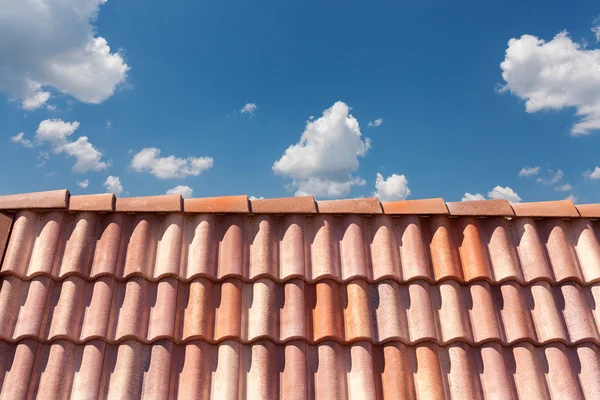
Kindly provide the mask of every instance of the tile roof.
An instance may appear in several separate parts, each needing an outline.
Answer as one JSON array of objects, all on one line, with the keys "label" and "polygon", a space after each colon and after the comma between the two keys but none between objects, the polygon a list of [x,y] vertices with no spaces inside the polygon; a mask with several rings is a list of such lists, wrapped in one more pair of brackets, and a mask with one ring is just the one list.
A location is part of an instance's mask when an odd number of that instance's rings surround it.
[{"label": "tile roof", "polygon": [[600,398],[600,227],[598,205],[573,205],[570,201],[514,204],[499,200],[467,203],[446,203],[440,199],[385,203],[372,199],[315,202],[313,198],[250,200],[245,196],[184,200],[178,195],[117,199],[110,195],[72,196],[66,191],[0,196],[0,254],[6,242],[0,273],[0,398],[331,398],[365,399],[390,398]]}]

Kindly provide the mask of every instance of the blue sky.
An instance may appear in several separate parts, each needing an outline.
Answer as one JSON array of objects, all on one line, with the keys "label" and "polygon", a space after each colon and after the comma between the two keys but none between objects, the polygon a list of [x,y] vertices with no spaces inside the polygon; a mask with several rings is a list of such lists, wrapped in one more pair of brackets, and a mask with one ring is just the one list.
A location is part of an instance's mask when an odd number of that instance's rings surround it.
[{"label": "blue sky", "polygon": [[[466,193],[515,201],[556,200],[572,195],[579,203],[600,202],[600,154],[600,27],[600,4],[590,1],[508,1],[497,7],[485,2],[326,2],[176,2],[160,5],[134,0],[93,0],[37,1],[8,0],[0,12],[0,131],[5,144],[0,149],[5,177],[0,183],[2,194],[66,188],[75,194],[115,191],[121,196],[160,195],[178,186],[188,186],[196,197],[242,194],[269,198],[311,193],[321,199],[379,195],[384,200],[442,197],[449,201],[460,201]],[[530,167],[529,176],[518,176],[524,167]],[[76,183],[88,180],[85,189]]]}]

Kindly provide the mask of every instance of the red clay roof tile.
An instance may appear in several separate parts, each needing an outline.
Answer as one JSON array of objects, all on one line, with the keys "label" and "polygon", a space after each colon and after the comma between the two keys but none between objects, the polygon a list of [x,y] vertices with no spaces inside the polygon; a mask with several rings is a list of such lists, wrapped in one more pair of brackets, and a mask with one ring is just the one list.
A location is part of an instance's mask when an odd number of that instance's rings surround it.
[{"label": "red clay roof tile", "polygon": [[115,210],[118,212],[174,212],[183,211],[183,200],[180,194],[175,194],[173,195],[168,195],[152,196],[128,198],[117,198]]},{"label": "red clay roof tile", "polygon": [[508,200],[477,200],[473,201],[452,202],[447,203],[449,213],[454,216],[513,216],[515,215]]},{"label": "red clay roof tile", "polygon": [[21,194],[17,194],[0,196],[0,210],[7,210],[30,209],[40,210],[47,209],[65,209],[68,207],[70,194],[67,190],[56,190],[52,191],[40,192]]},{"label": "red clay roof tile", "polygon": [[377,198],[365,198],[361,199],[332,200],[318,201],[318,213],[335,214],[379,214],[383,212],[381,206],[381,204]]},{"label": "red clay roof tile", "polygon": [[384,214],[413,214],[420,215],[443,214],[449,214],[446,204],[442,198],[433,198],[431,199],[408,200],[389,202],[381,202]]},{"label": "red clay roof tile", "polygon": [[8,244],[9,236],[12,226],[13,219],[13,215],[11,214],[0,212],[0,263],[4,256],[7,245]]},{"label": "red clay roof tile", "polygon": [[129,212],[76,212],[72,209],[45,212],[17,209],[0,272],[0,390],[2,396],[33,397],[171,398],[176,397],[237,398],[284,398],[291,393],[301,398],[484,398],[497,396],[512,398],[596,398],[600,396],[600,221],[584,218],[562,219],[564,213],[506,219],[501,213],[421,218],[419,214],[383,215],[379,203],[372,213],[363,204],[340,202],[313,215],[295,207],[293,214],[264,207],[260,212],[198,210],[182,214],[180,197],[177,208],[152,198],[130,204]]},{"label": "red clay roof tile", "polygon": [[600,204],[582,204],[578,205],[575,205],[575,206],[579,213],[581,217],[588,218],[600,218]]},{"label": "red clay roof tile", "polygon": [[571,200],[561,200],[559,201],[536,202],[524,203],[519,203],[511,204],[516,216],[535,217],[580,217],[579,213]]},{"label": "red clay roof tile", "polygon": [[249,213],[249,201],[247,195],[242,195],[238,196],[230,196],[206,198],[183,199],[184,204],[183,208],[186,213]]},{"label": "red clay roof tile", "polygon": [[313,196],[301,196],[297,197],[284,198],[270,199],[257,199],[251,201],[251,212],[258,214],[264,213],[266,214],[270,213],[281,214],[291,214],[295,213],[300,214],[312,214],[317,212],[315,200]]},{"label": "red clay roof tile", "polygon": [[69,211],[84,211],[107,212],[115,211],[115,204],[116,198],[114,194],[98,194],[94,195],[85,195],[71,196],[69,203]]}]

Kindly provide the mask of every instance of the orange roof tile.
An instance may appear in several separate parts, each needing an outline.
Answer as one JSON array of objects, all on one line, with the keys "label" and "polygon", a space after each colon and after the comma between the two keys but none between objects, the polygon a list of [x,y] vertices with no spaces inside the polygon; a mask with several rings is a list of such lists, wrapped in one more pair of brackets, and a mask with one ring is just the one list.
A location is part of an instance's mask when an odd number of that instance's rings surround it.
[{"label": "orange roof tile", "polygon": [[181,201],[180,195],[117,200],[115,213],[110,207],[112,196],[73,196],[68,208],[58,201],[35,207],[28,203],[9,214],[0,214],[0,244],[9,237],[0,270],[0,387],[1,397],[106,398],[285,398],[291,394],[300,398],[596,398],[600,397],[600,222],[587,206],[574,217],[567,203],[542,207],[513,205],[516,215],[505,219],[507,203],[494,201],[462,205],[448,202],[451,215],[442,212],[443,200],[384,203],[371,199],[317,203],[312,199],[254,200],[250,209],[246,196]]}]

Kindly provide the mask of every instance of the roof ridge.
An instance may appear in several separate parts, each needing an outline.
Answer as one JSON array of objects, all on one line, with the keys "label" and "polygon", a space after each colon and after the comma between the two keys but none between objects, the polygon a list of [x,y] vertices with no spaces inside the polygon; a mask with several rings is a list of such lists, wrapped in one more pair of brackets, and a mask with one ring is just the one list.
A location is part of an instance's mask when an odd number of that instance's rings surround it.
[{"label": "roof ridge", "polygon": [[420,199],[382,202],[377,198],[362,198],[331,200],[317,200],[312,196],[260,199],[249,199],[247,195],[209,197],[185,199],[179,194],[132,197],[117,197],[113,194],[71,195],[67,189],[7,195],[0,196],[0,210],[8,211],[25,210],[52,210],[104,212],[165,212],[210,213],[303,214],[351,214],[424,215],[524,217],[600,218],[600,203],[575,205],[571,200],[560,200],[537,202],[511,203],[506,200],[481,200],[465,202],[445,202],[443,198]]}]

